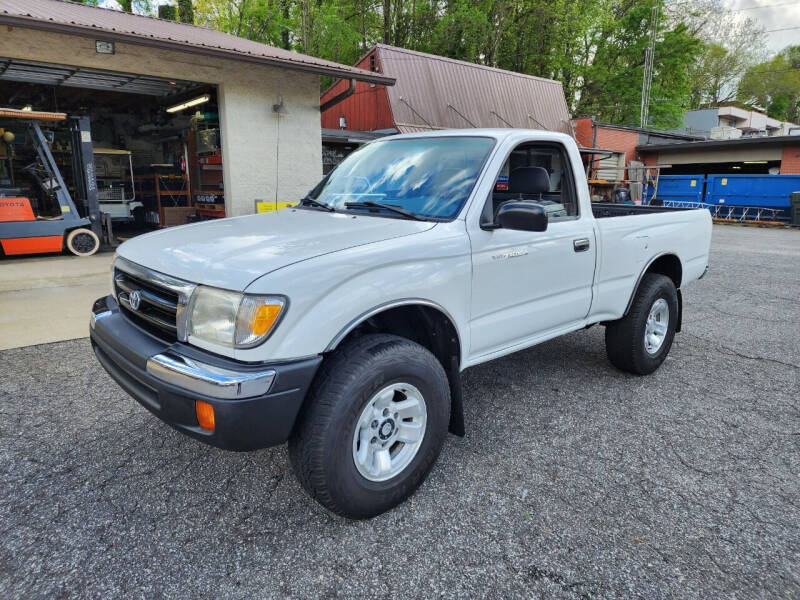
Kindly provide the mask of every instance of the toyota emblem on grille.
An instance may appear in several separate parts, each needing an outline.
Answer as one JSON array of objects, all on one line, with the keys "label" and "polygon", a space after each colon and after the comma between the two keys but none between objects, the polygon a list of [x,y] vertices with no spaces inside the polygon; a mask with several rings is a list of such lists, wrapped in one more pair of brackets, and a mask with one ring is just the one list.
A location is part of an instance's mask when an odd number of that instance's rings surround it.
[{"label": "toyota emblem on grille", "polygon": [[139,308],[141,300],[141,294],[139,290],[135,290],[130,293],[129,298],[129,302],[131,310],[137,311]]}]

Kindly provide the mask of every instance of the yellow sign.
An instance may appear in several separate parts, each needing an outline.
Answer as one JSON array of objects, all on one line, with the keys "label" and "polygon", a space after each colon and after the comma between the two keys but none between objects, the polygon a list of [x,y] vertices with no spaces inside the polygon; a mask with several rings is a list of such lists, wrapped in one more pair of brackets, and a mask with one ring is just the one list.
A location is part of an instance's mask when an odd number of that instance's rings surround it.
[{"label": "yellow sign", "polygon": [[694,180],[691,180],[690,186],[692,187],[696,187],[696,180],[692,179]]},{"label": "yellow sign", "polygon": [[274,201],[263,201],[257,200],[255,203],[256,213],[262,213],[271,212],[276,209],[276,205]]},{"label": "yellow sign", "polygon": [[260,213],[273,212],[273,211],[296,206],[298,202],[282,202],[268,201],[256,200],[255,203],[256,213]]},{"label": "yellow sign", "polygon": [[721,185],[725,186],[726,184],[727,186],[727,178],[723,178],[721,181]]}]

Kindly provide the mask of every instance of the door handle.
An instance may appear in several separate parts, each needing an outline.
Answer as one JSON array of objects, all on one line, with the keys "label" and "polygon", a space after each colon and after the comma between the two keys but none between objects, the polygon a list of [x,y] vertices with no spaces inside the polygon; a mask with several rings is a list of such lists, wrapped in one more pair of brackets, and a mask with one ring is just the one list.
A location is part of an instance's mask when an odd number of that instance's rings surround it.
[{"label": "door handle", "polygon": [[587,237],[573,240],[573,247],[575,252],[584,252],[590,249],[590,241]]}]

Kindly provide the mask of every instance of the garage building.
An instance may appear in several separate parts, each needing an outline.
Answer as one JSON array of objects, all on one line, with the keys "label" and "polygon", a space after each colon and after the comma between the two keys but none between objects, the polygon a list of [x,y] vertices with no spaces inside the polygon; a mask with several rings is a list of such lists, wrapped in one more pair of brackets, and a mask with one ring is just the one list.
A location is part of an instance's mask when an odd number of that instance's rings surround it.
[{"label": "garage building", "polygon": [[[99,200],[112,215],[120,202],[134,208],[143,203],[136,215],[162,226],[194,219],[250,214],[259,206],[268,209],[283,201],[296,201],[314,185],[323,174],[319,101],[320,75],[355,80],[374,85],[392,85],[392,77],[283,50],[200,27],[56,0],[0,0],[0,107],[57,112],[89,120]],[[80,188],[71,177],[68,157],[74,150],[67,135],[54,125],[46,131],[53,155],[73,194]],[[23,151],[29,132],[6,123],[16,141],[6,143],[5,158]],[[15,163],[6,161],[5,174],[0,171],[0,186],[11,185]],[[86,210],[85,199],[77,198],[78,210]],[[126,218],[124,205],[117,217]]]}]

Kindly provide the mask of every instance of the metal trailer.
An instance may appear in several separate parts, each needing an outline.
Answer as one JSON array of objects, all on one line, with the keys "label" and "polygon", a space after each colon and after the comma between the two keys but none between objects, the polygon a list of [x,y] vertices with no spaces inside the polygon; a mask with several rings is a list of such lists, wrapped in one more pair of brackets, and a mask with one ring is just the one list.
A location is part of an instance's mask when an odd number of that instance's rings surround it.
[{"label": "metal trailer", "polygon": [[[62,252],[65,245],[75,255],[86,256],[96,253],[100,245],[99,236],[102,232],[92,151],[92,144],[88,117],[69,118],[63,113],[43,113],[0,108],[0,117],[25,123],[29,139],[35,151],[36,160],[22,169],[39,187],[42,194],[58,206],[61,215],[51,218],[43,218],[34,214],[30,199],[15,187],[13,177],[12,152],[8,157],[12,177],[12,187],[0,187],[0,248],[4,254],[11,255]],[[83,218],[74,203],[51,152],[49,144],[39,122],[65,122],[69,125],[72,144],[73,174],[77,193],[84,198],[88,214]]]}]

